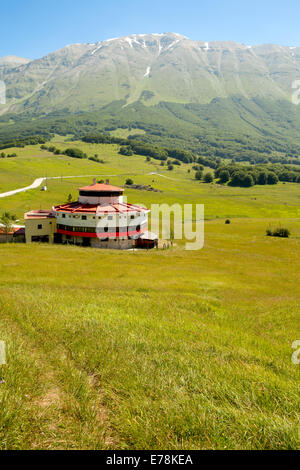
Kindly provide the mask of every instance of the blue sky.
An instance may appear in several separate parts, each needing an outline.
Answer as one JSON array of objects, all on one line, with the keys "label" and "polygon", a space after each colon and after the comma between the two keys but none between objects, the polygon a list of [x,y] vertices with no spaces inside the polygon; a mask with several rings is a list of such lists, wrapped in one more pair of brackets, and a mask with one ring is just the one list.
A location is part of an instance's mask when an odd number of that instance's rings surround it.
[{"label": "blue sky", "polygon": [[285,45],[300,45],[300,2],[293,0],[288,2],[264,0],[206,0],[147,0],[54,0],[50,1],[32,0],[15,0],[8,2],[1,2],[0,14],[1,20],[1,32],[0,57],[11,54],[35,59],[71,43],[100,41],[105,39],[137,33],[166,32],[177,32],[196,40],[232,40],[247,44],[274,43]]}]

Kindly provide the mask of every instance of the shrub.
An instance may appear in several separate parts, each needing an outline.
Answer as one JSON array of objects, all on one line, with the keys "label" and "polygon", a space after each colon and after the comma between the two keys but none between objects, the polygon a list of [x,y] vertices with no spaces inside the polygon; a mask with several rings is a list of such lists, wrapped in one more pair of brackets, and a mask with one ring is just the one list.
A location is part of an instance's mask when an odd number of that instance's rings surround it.
[{"label": "shrub", "polygon": [[133,152],[130,146],[122,146],[121,148],[120,146],[119,154],[127,156],[132,156],[133,154]]},{"label": "shrub", "polygon": [[228,170],[222,170],[219,175],[220,179],[219,182],[222,184],[224,184],[229,181],[230,177],[230,174]]},{"label": "shrub", "polygon": [[290,231],[286,228],[281,227],[277,227],[277,228],[273,230],[270,228],[269,227],[266,231],[266,235],[269,236],[285,238],[289,238],[290,236]]},{"label": "shrub", "polygon": [[[66,155],[73,158],[78,158],[83,159],[81,158],[86,158],[86,156],[80,149],[74,148],[69,148],[65,150],[64,153]],[[50,149],[51,148],[47,149],[50,150]]]},{"label": "shrub", "polygon": [[210,173],[206,173],[204,177],[204,182],[207,183],[212,183],[213,181],[213,175]]},{"label": "shrub", "polygon": [[225,224],[231,224],[231,223],[230,219],[226,219]]},{"label": "shrub", "polygon": [[126,181],[126,185],[133,185],[134,184],[132,179],[128,178]]},{"label": "shrub", "polygon": [[270,185],[277,184],[278,182],[278,178],[276,174],[271,172],[269,174],[268,172],[267,183]]}]

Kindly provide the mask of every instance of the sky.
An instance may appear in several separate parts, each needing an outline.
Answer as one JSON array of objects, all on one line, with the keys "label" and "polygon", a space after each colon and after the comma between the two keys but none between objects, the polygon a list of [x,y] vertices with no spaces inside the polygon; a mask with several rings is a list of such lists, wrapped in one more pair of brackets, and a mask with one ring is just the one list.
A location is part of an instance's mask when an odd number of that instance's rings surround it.
[{"label": "sky", "polygon": [[300,46],[300,0],[283,1],[257,0],[147,0],[51,0],[15,0],[8,2],[1,2],[0,12],[2,40],[0,46],[0,57],[11,55],[36,59],[72,43],[92,43],[106,39],[134,34],[170,32],[180,33],[194,40],[210,41],[217,40],[231,40],[249,45],[269,43],[291,46]]}]

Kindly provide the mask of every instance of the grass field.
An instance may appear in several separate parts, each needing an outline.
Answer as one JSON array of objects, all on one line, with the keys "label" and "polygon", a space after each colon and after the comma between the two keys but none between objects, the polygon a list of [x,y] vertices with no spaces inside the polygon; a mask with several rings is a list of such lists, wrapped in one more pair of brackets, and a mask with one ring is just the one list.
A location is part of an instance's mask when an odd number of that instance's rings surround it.
[{"label": "grass field", "polygon": [[[188,203],[200,203],[205,205],[205,219],[233,217],[291,218],[300,218],[300,197],[298,184],[279,184],[275,186],[257,186],[250,188],[238,188],[200,183],[194,179],[194,172],[191,165],[174,166],[174,171],[169,171],[157,161],[146,162],[145,157],[139,156],[126,157],[118,154],[119,147],[115,145],[87,144],[80,142],[63,142],[59,139],[50,143],[61,149],[72,147],[78,147],[90,156],[97,154],[105,163],[101,164],[88,160],[83,160],[62,156],[56,156],[49,152],[40,150],[40,146],[29,146],[22,149],[16,148],[6,150],[7,153],[17,152],[18,158],[0,159],[0,193],[20,187],[29,186],[36,177],[51,177],[76,175],[98,175],[100,179],[109,178],[112,184],[124,185],[127,178],[131,177],[135,183],[151,185],[164,192],[159,193],[131,190],[125,191],[129,202],[139,202],[149,206],[153,203],[183,204]],[[78,187],[92,182],[92,176],[87,176],[82,178],[66,179],[47,179],[48,192],[33,190],[0,200],[0,210],[11,210],[22,220],[25,211],[35,208],[49,209],[55,204],[65,203],[70,192],[75,199],[78,193]],[[158,173],[163,176],[149,174]]]},{"label": "grass field", "polygon": [[[8,365],[0,367],[0,412],[0,449],[299,449],[300,404],[299,391],[300,368],[291,362],[292,342],[299,339],[300,218],[298,185],[287,184],[274,187],[232,188],[206,185],[193,181],[184,164],[172,172],[145,162],[145,157],[121,157],[113,146],[85,146],[88,155],[98,153],[104,164],[53,156],[47,152],[40,154],[38,148],[18,149],[19,158],[0,160],[0,191],[31,183],[36,176],[64,174],[91,174],[99,168],[99,173],[121,175],[110,178],[113,183],[124,184],[125,174],[131,174],[135,182],[151,184],[164,192],[128,191],[129,202],[205,203],[205,249],[194,252],[184,251],[181,243],[166,251],[132,252],[100,251],[86,248],[34,245],[0,245],[0,340],[6,341]],[[49,181],[49,191],[45,193],[35,190],[0,200],[0,210],[8,209],[21,216],[25,208],[47,208],[64,200],[69,193],[76,195],[76,188],[87,179]],[[266,226],[279,222],[290,229],[292,236],[288,240],[265,237]],[[156,171],[172,179],[147,174]],[[231,225],[224,225],[224,217],[232,217]]]}]

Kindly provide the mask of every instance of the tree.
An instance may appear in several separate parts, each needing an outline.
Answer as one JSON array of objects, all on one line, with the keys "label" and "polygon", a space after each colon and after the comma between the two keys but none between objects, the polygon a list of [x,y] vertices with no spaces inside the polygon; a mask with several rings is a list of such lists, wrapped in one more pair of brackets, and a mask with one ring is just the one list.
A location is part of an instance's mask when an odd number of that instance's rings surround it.
[{"label": "tree", "polygon": [[260,185],[266,185],[267,183],[267,172],[265,171],[261,171],[258,176],[258,177],[257,183]]},{"label": "tree", "polygon": [[133,180],[129,178],[126,180],[126,185],[130,185],[129,186],[133,185]]},{"label": "tree", "polygon": [[244,172],[245,171],[239,171],[235,173],[234,173],[231,179],[229,184],[232,186],[245,187],[250,187],[254,185],[254,180],[252,175]]},{"label": "tree", "polygon": [[222,170],[219,174],[219,182],[223,184],[229,181],[230,177],[230,174],[228,170]]},{"label": "tree", "polygon": [[72,203],[73,199],[73,198],[71,194],[69,194],[67,200],[68,203]]},{"label": "tree", "polygon": [[268,172],[267,182],[269,185],[273,185],[278,183],[278,178],[276,174],[271,172],[269,174]]},{"label": "tree", "polygon": [[250,187],[254,185],[254,180],[252,175],[251,174],[247,174],[244,179],[243,182],[242,186],[246,187]]},{"label": "tree", "polygon": [[212,173],[206,173],[204,177],[204,182],[207,183],[212,183],[213,181],[213,177]]},{"label": "tree", "polygon": [[12,228],[14,223],[17,219],[15,215],[9,213],[9,212],[5,212],[1,215],[0,219],[0,223],[3,225],[5,234],[6,234],[6,240],[8,243],[8,237],[10,232]]},{"label": "tree", "polygon": [[132,156],[133,154],[133,152],[130,146],[122,146],[121,148],[120,146],[119,154],[127,156]]},{"label": "tree", "polygon": [[202,171],[198,170],[195,174],[195,176],[196,180],[200,180],[202,179],[202,175],[203,175]]}]

